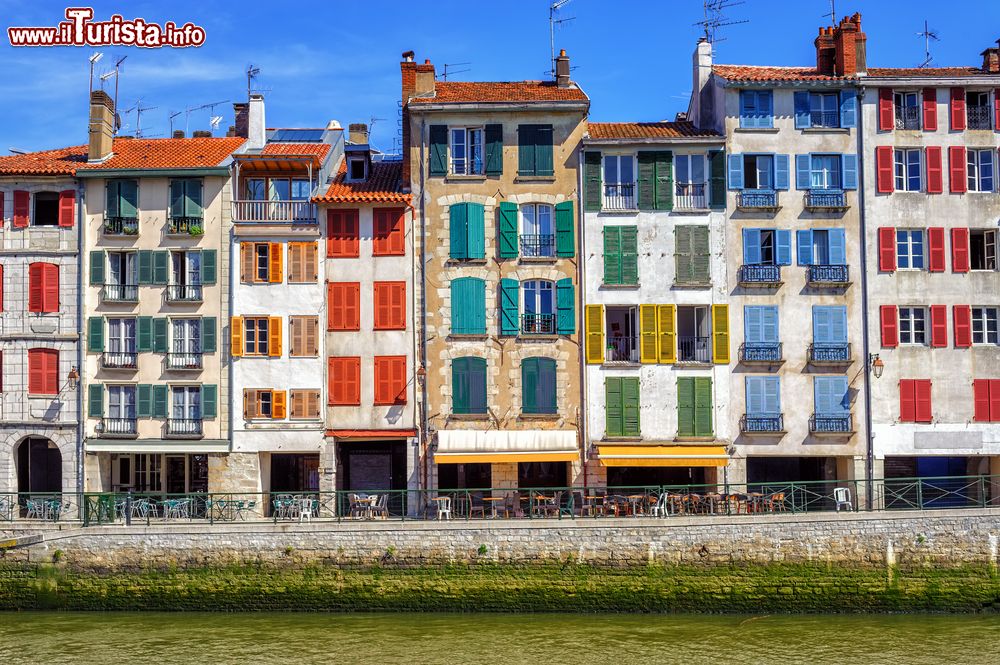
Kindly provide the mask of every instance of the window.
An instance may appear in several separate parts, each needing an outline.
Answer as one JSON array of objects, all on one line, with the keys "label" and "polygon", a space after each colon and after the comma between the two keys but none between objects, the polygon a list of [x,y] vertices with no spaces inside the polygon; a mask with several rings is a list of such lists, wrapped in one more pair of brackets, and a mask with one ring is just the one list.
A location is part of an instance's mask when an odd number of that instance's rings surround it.
[{"label": "window", "polygon": [[931,381],[926,379],[901,379],[899,383],[900,395],[900,422],[930,423],[932,419],[931,398]]},{"label": "window", "polygon": [[483,279],[472,277],[454,278],[450,284],[451,308],[451,335],[485,335],[486,331],[485,306],[485,283]]},{"label": "window", "polygon": [[895,128],[900,129],[916,130],[920,129],[920,102],[918,93],[914,91],[908,92],[895,92],[893,96],[894,100]]},{"label": "window", "polygon": [[770,155],[761,155],[746,154],[742,155],[743,163],[744,189],[756,189],[771,190],[775,188],[773,177],[774,169],[774,157]]},{"label": "window", "polygon": [[518,176],[550,176],[554,175],[553,152],[553,126],[546,124],[518,125]]},{"label": "window", "polygon": [[973,344],[982,345],[994,345],[998,344],[998,309],[995,307],[972,307],[972,338]]},{"label": "window", "polygon": [[678,208],[700,209],[707,207],[706,199],[707,167],[707,156],[703,154],[689,155],[681,155],[674,156],[675,188],[678,199],[676,203]]},{"label": "window", "polygon": [[329,282],[328,287],[327,303],[328,313],[328,331],[355,331],[360,330],[360,282]]},{"label": "window", "polygon": [[374,402],[375,406],[406,404],[406,388],[407,384],[406,369],[406,356],[374,356]]},{"label": "window", "polygon": [[107,385],[108,401],[108,416],[111,421],[133,421],[137,418],[136,403],[136,386],[132,385]]},{"label": "window", "polygon": [[283,281],[282,268],[282,244],[278,243],[258,242],[240,242],[241,252],[241,282],[246,283],[279,283]]},{"label": "window", "polygon": [[372,256],[405,256],[405,241],[404,209],[400,208],[376,208],[373,213],[373,241]]},{"label": "window", "polygon": [[203,232],[203,214],[202,193],[203,187],[201,179],[184,178],[186,179],[172,179],[170,183],[169,198],[169,211],[170,215],[169,226],[169,233],[186,233],[197,235]]},{"label": "window", "polygon": [[32,218],[32,226],[58,226],[59,222],[59,194],[56,192],[39,192],[34,195],[34,214]]},{"label": "window", "polygon": [[120,226],[121,223],[133,223],[137,220],[138,184],[137,180],[108,180],[106,187],[106,200],[105,223],[113,226],[119,224],[117,231],[122,231],[124,227]]},{"label": "window", "polygon": [[290,334],[290,348],[289,353],[290,357],[315,357],[319,355],[318,344],[319,340],[318,329],[319,324],[317,316],[289,316]]},{"label": "window", "polygon": [[244,350],[243,355],[248,356],[265,356],[269,355],[269,321],[268,317],[245,317],[242,319],[244,330]]},{"label": "window", "polygon": [[244,389],[244,417],[246,420],[284,417],[284,415],[278,416],[275,407],[277,401],[274,397],[278,394],[284,395],[283,391],[275,391],[263,389]]},{"label": "window", "polygon": [[327,258],[359,258],[359,210],[327,210]]},{"label": "window", "polygon": [[107,351],[111,354],[134,354],[136,351],[136,319],[132,318],[112,318],[108,320],[108,330]]},{"label": "window", "polygon": [[786,230],[743,228],[744,256],[744,265],[791,265],[791,232]]},{"label": "window", "polygon": [[840,96],[836,93],[810,93],[810,122],[812,127],[829,128],[835,128],[840,126],[839,110]]},{"label": "window", "polygon": [[202,354],[202,334],[201,319],[195,318],[175,318],[171,320],[172,353],[184,356]]},{"label": "window", "polygon": [[839,266],[846,265],[846,233],[844,229],[814,229],[796,231],[797,237],[799,265],[808,265],[827,266],[834,265]]},{"label": "window", "polygon": [[453,414],[487,414],[487,381],[486,374],[487,364],[485,359],[474,357],[460,357],[452,359],[452,395],[453,399],[452,410]]},{"label": "window", "polygon": [[58,384],[58,376],[59,354],[58,350],[37,348],[28,350],[28,393],[34,395],[49,395],[54,396],[59,393]]},{"label": "window", "polygon": [[315,283],[318,277],[317,244],[308,240],[307,242],[288,242],[288,283]]},{"label": "window", "polygon": [[343,405],[360,405],[360,357],[330,357],[328,361],[328,384],[329,404],[334,406]]},{"label": "window", "polygon": [[202,282],[201,275],[201,252],[197,251],[171,251],[172,268],[171,281],[172,285],[196,286],[200,286]]},{"label": "window", "polygon": [[712,381],[710,377],[679,377],[677,381],[678,423],[678,437],[713,437],[712,414]]},{"label": "window", "polygon": [[606,438],[625,437],[637,437],[641,436],[640,418],[639,381],[638,377],[606,377],[605,384]]},{"label": "window", "polygon": [[59,311],[59,266],[55,264],[36,262],[29,265],[29,311],[35,313],[53,313]]},{"label": "window", "polygon": [[923,231],[917,230],[896,230],[896,247],[897,269],[903,270],[908,269],[914,269],[919,270],[924,268],[924,242]]},{"label": "window", "polygon": [[290,392],[290,419],[318,419],[320,416],[320,391],[316,390],[292,389]]},{"label": "window", "polygon": [[521,369],[522,414],[557,414],[557,398],[556,361],[550,358],[530,357],[521,361]]},{"label": "window", "polygon": [[608,285],[638,285],[638,263],[637,226],[605,226],[603,230],[603,284]]},{"label": "window", "polygon": [[174,422],[172,426],[172,431],[186,433],[200,433],[200,427],[194,427],[202,419],[201,386],[174,386],[171,388],[172,394],[172,401],[171,418]]},{"label": "window", "polygon": [[917,149],[894,149],[894,157],[895,189],[899,191],[921,191],[921,151]]},{"label": "window", "polygon": [[452,204],[449,208],[449,258],[454,259],[485,259],[485,206],[479,203],[463,202]]},{"label": "window", "polygon": [[1000,422],[1000,379],[974,379],[973,384],[974,410],[974,422]]},{"label": "window", "polygon": [[123,286],[137,286],[137,275],[136,252],[107,252],[108,268],[108,277],[106,281],[106,285]]},{"label": "window", "polygon": [[898,307],[899,325],[899,344],[922,345],[926,344],[926,309],[921,307]]},{"label": "window", "polygon": [[810,181],[810,187],[813,189],[841,189],[841,155],[821,155],[815,154],[811,156]]},{"label": "window", "polygon": [[968,149],[967,155],[968,192],[992,192],[994,188],[994,153],[992,149]]},{"label": "window", "polygon": [[636,208],[635,187],[635,154],[604,154],[604,208],[614,210],[630,210]]},{"label": "window", "polygon": [[774,345],[779,343],[779,318],[777,306],[748,306],[744,306],[744,334],[745,344],[749,347],[760,347],[766,345]]},{"label": "window", "polygon": [[451,173],[458,175],[483,175],[483,128],[478,126],[473,128],[450,128],[451,146]]},{"label": "window", "polygon": [[367,159],[364,157],[351,157],[347,159],[347,172],[348,180],[353,181],[364,181],[367,177]]},{"label": "window", "polygon": [[311,192],[310,182],[306,179],[294,179],[279,177],[272,178],[247,178],[244,183],[247,199],[254,201],[274,201],[307,200]]},{"label": "window", "polygon": [[768,90],[741,90],[740,95],[740,128],[771,128],[773,124],[773,115],[772,92]]},{"label": "window", "polygon": [[[780,382],[778,376],[746,376],[745,383],[746,413],[748,417],[765,418],[776,418],[781,414],[780,399]],[[756,430],[779,429],[769,423],[757,422],[752,427]]]},{"label": "window", "polygon": [[970,260],[972,270],[997,270],[997,232],[993,230],[983,231],[971,230],[969,234]]},{"label": "window", "polygon": [[992,129],[989,92],[985,91],[968,91],[966,94],[966,105],[967,123],[968,129]]},{"label": "window", "polygon": [[553,282],[541,280],[530,280],[522,283],[524,317],[521,331],[528,334],[555,334],[554,293]]},{"label": "window", "polygon": [[546,204],[527,204],[520,206],[521,227],[520,243],[523,257],[553,257],[555,253],[555,234],[553,216],[553,206]]},{"label": "window", "polygon": [[373,286],[374,316],[374,330],[406,330],[406,282],[375,282]]}]

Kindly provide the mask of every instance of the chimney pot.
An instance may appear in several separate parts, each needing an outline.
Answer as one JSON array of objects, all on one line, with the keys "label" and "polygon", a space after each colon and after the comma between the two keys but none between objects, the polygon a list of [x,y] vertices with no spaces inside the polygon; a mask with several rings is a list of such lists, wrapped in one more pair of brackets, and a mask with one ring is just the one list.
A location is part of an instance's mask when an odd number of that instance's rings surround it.
[{"label": "chimney pot", "polygon": [[349,131],[348,140],[354,144],[367,144],[369,135],[368,132],[368,126],[364,123],[353,123],[349,125]]},{"label": "chimney pot", "polygon": [[570,84],[570,60],[563,48],[555,61],[556,83],[558,88],[567,88]]},{"label": "chimney pot", "polygon": [[173,139],[181,139],[185,138],[185,134],[184,130],[181,130],[177,129],[179,130],[174,130],[172,136]]},{"label": "chimney pot", "polygon": [[192,134],[192,138],[208,138],[212,137],[212,132],[208,130],[195,130]]},{"label": "chimney pot", "polygon": [[115,110],[113,100],[103,90],[91,91],[90,104],[88,161],[100,161],[109,157],[113,151],[114,126]]},{"label": "chimney pot", "polygon": [[1000,73],[1000,47],[992,47],[982,51],[983,61],[982,70],[987,73]]},{"label": "chimney pot", "polygon": [[413,62],[414,57],[415,55],[414,51],[410,50],[409,51],[403,52],[401,56],[404,62]]}]

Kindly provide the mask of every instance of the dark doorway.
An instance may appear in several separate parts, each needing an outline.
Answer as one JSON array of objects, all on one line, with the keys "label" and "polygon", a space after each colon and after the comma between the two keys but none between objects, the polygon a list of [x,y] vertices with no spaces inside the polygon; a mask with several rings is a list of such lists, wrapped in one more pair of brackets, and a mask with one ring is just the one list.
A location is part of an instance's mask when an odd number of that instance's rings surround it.
[{"label": "dark doorway", "polygon": [[519,462],[518,467],[518,487],[523,488],[561,488],[567,486],[568,468],[568,462]]},{"label": "dark doorway", "polygon": [[62,468],[61,453],[56,445],[46,438],[30,437],[21,441],[16,450],[16,459],[18,486],[18,492],[25,493],[40,493],[53,494],[62,492]]},{"label": "dark doorway", "polygon": [[848,486],[851,502],[858,501],[858,492],[853,484],[838,483],[836,476],[836,464],[834,458],[822,457],[747,457],[747,492],[764,494],[783,493],[785,503],[790,509],[798,511],[815,510],[829,510],[834,508],[834,489],[839,486]]},{"label": "dark doorway", "polygon": [[388,503],[390,514],[398,515],[403,513],[405,505],[405,491],[407,487],[406,439],[395,441],[339,441],[338,446],[338,489],[369,493],[390,492]]},{"label": "dark doorway", "polygon": [[319,454],[271,454],[270,488],[272,492],[301,492],[305,491],[314,492],[319,490]]},{"label": "dark doorway", "polygon": [[824,469],[828,458],[822,457],[753,457],[747,459],[747,483],[796,482],[805,482],[826,480]]},{"label": "dark doorway", "polygon": [[701,467],[608,467],[607,472],[607,487],[645,487],[705,485],[706,481],[705,469]]},{"label": "dark doorway", "polygon": [[468,464],[438,464],[438,487],[443,490],[450,490],[471,488],[480,489],[487,489],[492,487],[491,463],[472,463]]}]

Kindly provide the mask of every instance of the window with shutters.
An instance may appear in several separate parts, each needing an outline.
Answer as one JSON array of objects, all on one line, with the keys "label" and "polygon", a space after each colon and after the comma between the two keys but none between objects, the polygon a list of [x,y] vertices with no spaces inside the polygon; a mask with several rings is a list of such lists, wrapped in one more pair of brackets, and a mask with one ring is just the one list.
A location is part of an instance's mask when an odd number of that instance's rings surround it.
[{"label": "window with shutters", "polygon": [[685,285],[709,285],[710,279],[709,226],[677,225],[674,228],[675,250],[675,283]]},{"label": "window with shutters", "polygon": [[894,149],[894,158],[895,191],[902,191],[918,192],[922,190],[921,179],[921,149]]},{"label": "window with shutters", "polygon": [[328,362],[328,399],[330,405],[339,406],[355,406],[360,405],[360,357],[329,357]]},{"label": "window with shutters", "polygon": [[330,282],[327,289],[328,331],[360,331],[360,282]]},{"label": "window with shutters", "polygon": [[520,205],[520,248],[521,256],[527,258],[555,257],[556,234],[555,233],[553,205],[532,203]]},{"label": "window with shutters", "polygon": [[243,356],[269,356],[269,317],[243,317],[244,350]]},{"label": "window with shutters", "polygon": [[59,363],[59,351],[54,349],[46,349],[36,348],[28,350],[28,392],[32,395],[42,395],[53,396],[59,393],[58,367]]},{"label": "window with shutters", "polygon": [[993,271],[997,270],[997,232],[993,230],[969,230],[969,239],[970,265],[971,270],[982,270]]},{"label": "window with shutters", "polygon": [[712,339],[710,310],[708,306],[677,306],[677,361],[684,363],[712,363]]},{"label": "window with shutters", "polygon": [[900,397],[900,422],[928,423],[932,422],[931,381],[927,379],[900,379],[899,383]]},{"label": "window with shutters", "polygon": [[787,265],[786,261],[779,261],[779,234],[784,233],[771,229],[744,229],[744,265]]},{"label": "window with shutters", "polygon": [[994,307],[971,307],[972,322],[972,342],[976,345],[998,345],[998,308]]},{"label": "window with shutters", "polygon": [[713,409],[712,398],[712,381],[710,377],[678,377],[677,386],[678,429],[677,434],[678,438],[707,437],[713,436],[712,413]]},{"label": "window with shutters", "polygon": [[634,286],[639,284],[638,265],[637,226],[605,226],[603,232],[604,245],[603,250],[604,267],[603,284],[611,286]]},{"label": "window with shutters", "polygon": [[248,420],[259,419],[271,419],[274,415],[274,391],[267,389],[244,389],[244,419]]},{"label": "window with shutters", "polygon": [[175,234],[188,234],[192,236],[199,236],[204,234],[203,218],[204,214],[202,198],[203,192],[203,180],[196,178],[177,178],[170,180],[169,191],[169,206],[168,233]]},{"label": "window with shutters", "polygon": [[993,192],[995,177],[995,153],[993,149],[968,149],[966,153],[967,165],[967,187],[969,192]]},{"label": "window with shutters", "polygon": [[472,277],[460,277],[452,280],[450,284],[451,310],[450,334],[455,335],[486,335],[485,292],[485,283],[483,279]]},{"label": "window with shutters", "polygon": [[138,231],[138,181],[128,179],[124,180],[108,180],[106,184],[106,201],[104,221],[104,233],[112,235],[136,235]]},{"label": "window with shutters", "polygon": [[107,416],[102,422],[103,428],[102,434],[109,435],[122,435],[135,434],[137,430],[136,422],[137,418],[136,385],[107,385]]},{"label": "window with shutters", "polygon": [[455,175],[480,175],[484,174],[483,127],[449,127],[450,143],[450,172]]},{"label": "window with shutters", "polygon": [[321,414],[320,409],[320,391],[316,390],[300,389],[293,389],[289,391],[290,406],[289,413],[291,419],[302,420],[314,420],[320,418]]},{"label": "window with shutters", "polygon": [[59,192],[38,192],[33,195],[34,203],[34,208],[31,222],[32,226],[59,226]]},{"label": "window with shutters", "polygon": [[841,156],[830,154],[810,154],[810,177],[809,181],[811,189],[840,189],[842,185],[841,170]]},{"label": "window with shutters", "polygon": [[406,356],[375,356],[373,366],[374,392],[374,405],[379,406],[406,404],[406,388],[407,384],[406,367]]},{"label": "window with shutters", "polygon": [[101,359],[101,365],[105,368],[133,368],[137,367],[136,344],[136,318],[108,318],[107,323],[107,337],[104,354]]},{"label": "window with shutters", "polygon": [[474,357],[460,357],[452,359],[452,413],[458,415],[485,415],[487,411],[487,379],[486,374],[487,364],[485,359]]},{"label": "window with shutters", "polygon": [[359,258],[360,241],[359,236],[359,211],[355,209],[348,210],[327,210],[327,258]]},{"label": "window with shutters", "polygon": [[899,344],[906,345],[925,345],[927,342],[926,323],[927,319],[927,309],[923,307],[898,307],[899,327]]},{"label": "window with shutters", "polygon": [[170,333],[171,337],[168,355],[168,366],[172,369],[200,369],[202,365],[202,355],[203,351],[202,330],[203,320],[199,318],[171,318],[170,323]]},{"label": "window with shutters", "polygon": [[167,296],[168,300],[175,302],[196,302],[202,300],[202,251],[171,251],[171,268],[170,281],[168,285]]},{"label": "window with shutters", "polygon": [[707,156],[703,154],[683,155],[674,155],[675,195],[674,207],[678,209],[704,209],[708,207],[707,192]]},{"label": "window with shutters", "polygon": [[919,93],[915,91],[896,91],[893,93],[895,129],[920,130],[920,102]]},{"label": "window with shutters", "polygon": [[1000,379],[974,379],[973,384],[974,422],[1000,422]]},{"label": "window with shutters", "polygon": [[967,128],[973,130],[988,130],[993,129],[989,92],[985,91],[966,91],[966,104]]},{"label": "window with shutters", "polygon": [[372,252],[373,256],[405,256],[405,231],[404,208],[378,208],[373,211],[373,245]]},{"label": "window with shutters", "polygon": [[536,357],[522,359],[521,369],[522,415],[549,415],[557,413],[556,377],[556,361],[550,358]]},{"label": "window with shutters", "polygon": [[175,436],[200,436],[202,432],[202,391],[201,386],[176,386],[170,386],[171,396],[170,414],[168,420],[168,434]]},{"label": "window with shutters", "polygon": [[518,144],[518,176],[528,176],[547,177],[554,175],[553,150],[553,126],[548,124],[525,124],[517,126]]},{"label": "window with shutters", "polygon": [[375,282],[373,286],[374,330],[406,330],[406,282]]},{"label": "window with shutters", "polygon": [[289,353],[290,357],[315,357],[319,355],[319,324],[318,317],[312,316],[290,316],[289,321],[291,344]]},{"label": "window with shutters", "polygon": [[605,382],[606,438],[633,438],[641,436],[640,410],[640,386],[638,377],[606,377]]},{"label": "window with shutters", "polygon": [[483,204],[470,202],[461,202],[449,205],[449,257],[456,260],[467,259],[485,259],[485,208]]},{"label": "window with shutters", "polygon": [[603,179],[604,187],[603,208],[607,210],[637,210],[636,185],[636,157],[635,153],[622,154],[604,153],[603,160]]},{"label": "window with shutters", "polygon": [[283,258],[282,253],[283,247],[282,243],[254,242],[242,242],[241,247],[241,282],[246,283],[279,283],[283,280],[282,269]]},{"label": "window with shutters", "polygon": [[774,156],[769,154],[743,154],[743,188],[754,190],[775,190],[774,171]]},{"label": "window with shutters", "polygon": [[605,311],[605,317],[604,362],[608,364],[638,364],[640,360],[640,352],[639,341],[640,329],[637,306],[606,306]]},{"label": "window with shutters", "polygon": [[59,311],[59,265],[48,263],[37,262],[29,264],[29,290],[28,294],[29,306],[29,311],[35,313],[54,313]]},{"label": "window with shutters", "polygon": [[317,246],[315,242],[288,242],[288,283],[305,283],[314,284],[318,277],[318,269]]},{"label": "window with shutters", "polygon": [[773,96],[771,90],[740,90],[740,128],[773,128]]},{"label": "window with shutters", "polygon": [[529,280],[521,283],[522,302],[522,314],[521,330],[522,334],[555,334],[555,291],[553,282],[542,280]]},{"label": "window with shutters", "polygon": [[809,93],[809,102],[810,127],[819,128],[835,128],[840,127],[840,95],[837,93]]},{"label": "window with shutters", "polygon": [[925,266],[925,251],[924,232],[920,230],[905,230],[897,229],[896,234],[896,247],[897,269],[902,270],[922,270]]}]

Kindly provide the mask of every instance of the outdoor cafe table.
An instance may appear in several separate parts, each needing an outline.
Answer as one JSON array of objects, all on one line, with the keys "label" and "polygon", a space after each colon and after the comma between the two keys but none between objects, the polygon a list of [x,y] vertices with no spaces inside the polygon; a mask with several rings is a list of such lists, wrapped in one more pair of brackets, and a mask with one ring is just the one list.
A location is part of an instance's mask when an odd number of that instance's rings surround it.
[{"label": "outdoor cafe table", "polygon": [[633,517],[637,516],[644,513],[644,510],[641,510],[640,503],[646,498],[646,494],[637,494],[635,495],[630,495],[626,497],[631,504],[631,513]]},{"label": "outdoor cafe table", "polygon": [[491,511],[491,516],[493,519],[497,519],[497,502],[501,502],[505,499],[502,497],[496,497],[490,496],[488,497],[483,497],[482,500],[489,503]]}]

